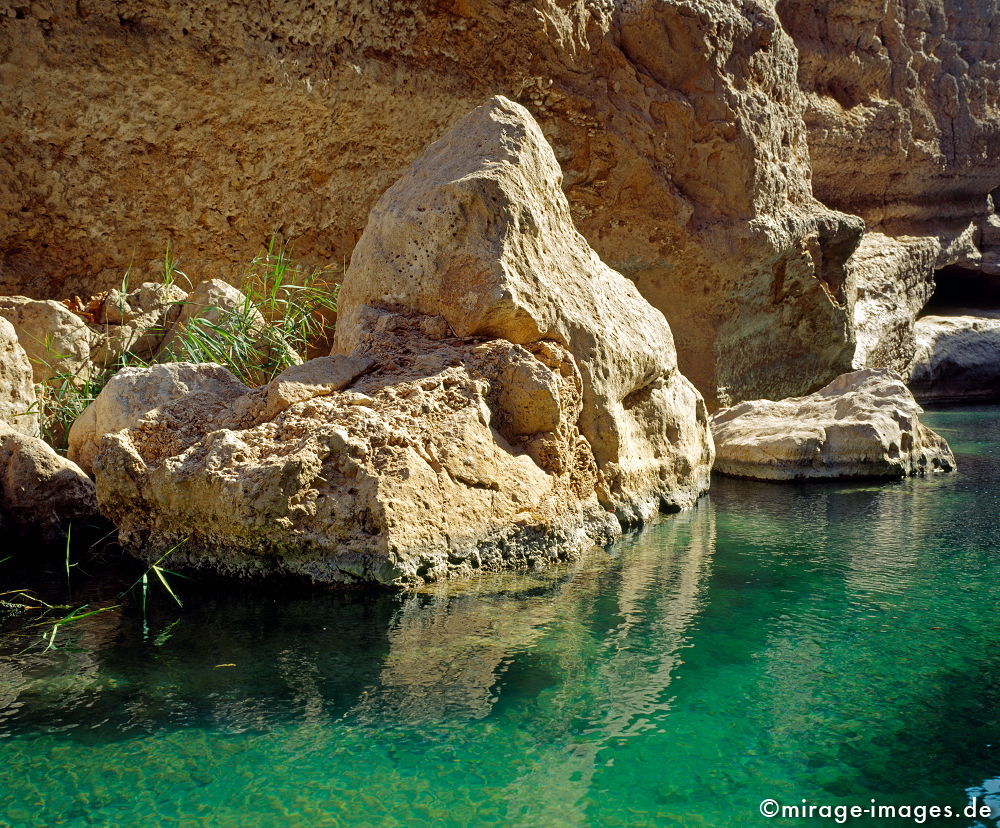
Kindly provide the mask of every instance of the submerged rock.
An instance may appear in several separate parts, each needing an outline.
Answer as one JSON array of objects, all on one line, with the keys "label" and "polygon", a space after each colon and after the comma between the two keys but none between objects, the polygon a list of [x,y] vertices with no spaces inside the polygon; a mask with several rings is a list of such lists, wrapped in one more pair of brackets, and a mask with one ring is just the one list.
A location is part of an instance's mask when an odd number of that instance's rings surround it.
[{"label": "submerged rock", "polygon": [[24,349],[20,345],[13,326],[4,318],[0,317],[0,424],[5,424],[15,431],[30,437],[39,437],[39,416],[31,364]]},{"label": "submerged rock", "polygon": [[[223,378],[225,393],[199,388],[179,397],[128,390],[148,381],[141,371],[124,374],[95,401],[79,445],[98,446],[93,466],[102,510],[119,526],[122,543],[148,559],[181,542],[171,561],[238,575],[294,574],[325,582],[372,581],[403,586],[454,575],[541,563],[620,536],[622,524],[648,517],[656,508],[689,506],[707,486],[713,451],[703,399],[677,370],[669,328],[626,279],[603,264],[573,228],[553,154],[526,109],[497,97],[465,118],[379,200],[344,279],[334,354],[290,368],[266,386],[251,391]],[[106,394],[134,398],[149,410],[118,431],[99,423],[98,410]]]},{"label": "submerged rock", "polygon": [[917,350],[909,369],[909,387],[917,398],[923,400],[960,400],[1000,398],[1000,312],[969,311],[968,314],[951,316],[930,315],[919,319],[915,326]]},{"label": "submerged rock", "polygon": [[726,475],[767,480],[855,477],[902,477],[956,469],[955,459],[945,440],[919,421],[920,408],[902,381],[891,372],[869,369],[845,374],[812,395],[776,401],[762,400],[744,402],[712,415],[712,428],[717,450],[715,470]]},{"label": "submerged rock", "polygon": [[4,529],[29,540],[49,544],[61,543],[71,524],[78,533],[100,521],[94,484],[76,464],[62,457],[43,441],[14,431],[4,424],[0,424],[0,517]]}]

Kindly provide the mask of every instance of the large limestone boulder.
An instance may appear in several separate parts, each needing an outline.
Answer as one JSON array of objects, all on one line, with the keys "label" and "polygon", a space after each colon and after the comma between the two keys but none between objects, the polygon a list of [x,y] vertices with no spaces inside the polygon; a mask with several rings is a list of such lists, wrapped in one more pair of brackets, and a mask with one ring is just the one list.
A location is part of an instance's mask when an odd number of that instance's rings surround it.
[{"label": "large limestone boulder", "polygon": [[197,393],[202,398],[216,398],[227,401],[247,391],[247,387],[220,366],[213,364],[168,363],[153,365],[147,368],[130,367],[121,370],[110,379],[94,402],[89,405],[70,427],[67,456],[89,474],[93,474],[93,465],[101,438],[105,434],[134,427],[145,415],[165,404]]},{"label": "large limestone boulder", "polygon": [[0,521],[5,529],[27,540],[50,544],[61,543],[71,526],[77,535],[85,534],[100,521],[93,483],[76,464],[60,456],[42,440],[19,433],[0,423]]},{"label": "large limestone boulder", "polygon": [[[74,445],[97,447],[93,466],[101,509],[119,526],[121,542],[141,557],[152,558],[177,545],[173,563],[241,575],[293,574],[325,582],[364,581],[408,585],[458,574],[545,563],[621,536],[621,524],[647,517],[656,509],[689,506],[707,486],[713,452],[703,400],[677,369],[668,326],[627,280],[601,263],[573,228],[559,185],[559,168],[536,124],[522,107],[498,97],[463,120],[380,201],[344,279],[335,353],[288,369],[264,387],[250,390],[199,365],[185,369],[208,380],[177,397],[157,390],[149,372],[122,372],[84,416]],[[118,397],[136,400],[123,428],[101,424],[100,408]]]},{"label": "large limestone boulder", "polygon": [[846,374],[812,395],[776,401],[767,400],[747,401],[713,414],[712,427],[717,452],[715,470],[728,475],[766,480],[862,477],[900,477],[954,470],[956,462],[945,440],[918,421],[921,410],[899,377],[887,371],[869,369]]},{"label": "large limestone boulder", "polygon": [[965,314],[950,316],[929,315],[918,319],[915,326],[916,352],[908,371],[908,386],[919,400],[967,400],[1000,398],[1000,312],[970,311]]},{"label": "large limestone boulder", "polygon": [[36,384],[62,380],[57,378],[71,378],[75,381],[83,381],[91,374],[90,349],[93,333],[84,321],[63,304],[53,300],[37,300],[22,296],[0,296],[0,315],[13,326],[19,342],[30,359]]},{"label": "large limestone boulder", "polygon": [[8,426],[15,431],[30,437],[39,437],[39,415],[31,364],[24,350],[20,345],[13,327],[5,318],[0,317],[0,423]]},{"label": "large limestone boulder", "polygon": [[596,542],[608,542],[620,534],[619,524],[596,498],[597,472],[592,454],[575,424],[582,406],[581,381],[569,353],[552,343],[538,343],[529,349],[503,340],[479,341],[429,339],[418,320],[372,311],[372,335],[351,355],[316,360],[308,375],[296,367],[263,388],[241,392],[233,381],[230,400],[199,390],[158,406],[130,429],[105,435],[94,466],[101,509],[119,526],[122,543],[149,559],[180,543],[172,563],[244,576],[288,574],[326,582],[373,581],[404,586],[448,576],[558,560]]},{"label": "large limestone boulder", "polygon": [[579,427],[591,446],[602,480],[602,502],[630,520],[648,517],[665,499],[676,507],[690,505],[704,487],[703,473],[708,454],[703,425],[707,416],[700,396],[678,370],[672,336],[664,316],[643,299],[633,284],[603,263],[575,228],[563,193],[561,168],[536,123],[524,108],[500,96],[466,116],[429,149],[374,205],[367,229],[356,247],[341,291],[334,352],[349,353],[367,332],[363,319],[368,307],[381,306],[443,317],[457,337],[501,337],[517,345],[550,340],[570,350],[583,379],[583,407]]}]

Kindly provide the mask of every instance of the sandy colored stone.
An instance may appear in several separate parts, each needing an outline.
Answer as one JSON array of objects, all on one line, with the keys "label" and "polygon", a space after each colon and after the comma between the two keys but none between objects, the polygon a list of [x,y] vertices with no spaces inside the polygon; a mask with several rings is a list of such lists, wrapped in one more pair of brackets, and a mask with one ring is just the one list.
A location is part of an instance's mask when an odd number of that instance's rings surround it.
[{"label": "sandy colored stone", "polygon": [[122,544],[149,560],[180,544],[170,560],[179,565],[248,577],[286,574],[326,582],[372,581],[404,587],[457,575],[544,564],[620,537],[623,525],[645,518],[657,509],[689,506],[707,486],[713,450],[703,400],[677,369],[668,325],[626,279],[603,264],[573,227],[551,150],[527,110],[499,96],[461,122],[380,199],[351,263],[341,292],[335,353],[288,369],[262,388],[247,390],[223,382],[229,399],[197,390],[157,403],[155,384],[142,372],[121,372],[93,405],[95,420],[105,395],[130,398],[129,386],[151,383],[153,394],[139,393],[147,412],[123,429],[87,424],[90,445],[101,435],[93,465],[102,509],[118,526]]},{"label": "sandy colored stone", "polygon": [[474,107],[498,92],[528,107],[555,148],[575,223],[603,260],[632,280],[672,326],[682,370],[714,405],[716,400],[805,392],[849,368],[853,353],[843,265],[862,231],[861,221],[826,208],[812,196],[797,51],[771,6],[751,0],[638,0],[626,3],[542,0],[529,6],[496,0],[347,2],[310,7],[286,0],[264,8],[162,1],[113,7],[87,0],[58,13],[31,5],[0,21],[4,61],[0,129],[8,141],[0,187],[0,286],[44,297],[114,287],[130,260],[146,276],[162,265],[163,239],[171,239],[186,273],[234,276],[278,224],[308,263],[338,265],[348,259],[376,199],[428,145]]},{"label": "sandy colored stone", "polygon": [[776,401],[767,400],[747,401],[713,414],[712,428],[717,450],[715,470],[726,475],[767,480],[784,480],[865,477],[900,477],[955,470],[955,459],[945,440],[918,421],[922,410],[899,377],[891,372],[868,369],[843,375],[813,395]]},{"label": "sandy colored stone", "polygon": [[98,396],[72,425],[69,433],[68,456],[89,474],[93,474],[93,465],[102,435],[136,426],[145,415],[174,400],[187,398],[196,393],[224,404],[246,392],[247,388],[221,366],[213,364],[167,363],[143,368],[133,367],[122,369],[111,378]]},{"label": "sandy colored stone", "polygon": [[619,524],[596,499],[596,464],[575,424],[582,403],[579,374],[559,378],[562,416],[555,432],[524,438],[507,426],[499,383],[512,363],[537,358],[524,348],[505,341],[428,340],[411,320],[393,316],[361,350],[377,365],[345,390],[294,403],[270,420],[261,419],[269,388],[253,390],[219,408],[197,392],[164,404],[133,428],[105,435],[94,467],[102,510],[119,526],[121,542],[145,558],[188,539],[170,558],[175,566],[202,567],[244,577],[286,574],[327,582],[373,581],[399,585],[558,560],[596,542],[606,542],[621,534]]},{"label": "sandy colored stone", "polygon": [[550,147],[527,109],[499,96],[467,115],[436,143],[377,202],[355,250],[340,293],[334,352],[349,354],[370,331],[364,317],[368,307],[386,307],[442,317],[458,337],[503,338],[518,345],[551,340],[570,350],[583,379],[583,409],[579,426],[592,448],[604,484],[601,501],[632,521],[645,518],[659,508],[661,499],[676,507],[689,506],[708,483],[704,475],[710,465],[705,426],[706,412],[700,396],[678,371],[671,332],[663,315],[644,300],[633,284],[604,264],[575,228],[561,187],[562,174]]},{"label": "sandy colored stone", "polygon": [[24,350],[19,343],[13,326],[4,318],[0,317],[0,423],[9,427],[15,431],[30,437],[39,437],[39,415],[31,364]]},{"label": "sandy colored stone", "polygon": [[167,332],[181,312],[182,304],[188,294],[178,286],[152,282],[143,284],[125,294],[113,288],[101,303],[99,314],[92,327],[98,336],[91,350],[91,361],[99,368],[114,368],[127,354],[143,360],[152,360],[160,348]]},{"label": "sandy colored stone", "polygon": [[94,484],[76,464],[59,455],[41,439],[18,433],[0,422],[0,513],[5,530],[33,541],[48,544],[61,543],[70,527],[78,535],[85,534],[100,518],[97,508]]},{"label": "sandy colored stone", "polygon": [[956,311],[955,316],[929,315],[918,319],[915,327],[916,352],[908,372],[908,385],[918,399],[927,401],[940,400],[1000,399],[1000,312],[970,311]]},{"label": "sandy colored stone", "polygon": [[36,300],[21,296],[0,296],[0,315],[13,326],[19,342],[27,354],[32,366],[35,383],[60,382],[62,377],[73,377],[82,382],[91,374],[90,349],[93,333],[84,321],[60,302],[53,300]]}]

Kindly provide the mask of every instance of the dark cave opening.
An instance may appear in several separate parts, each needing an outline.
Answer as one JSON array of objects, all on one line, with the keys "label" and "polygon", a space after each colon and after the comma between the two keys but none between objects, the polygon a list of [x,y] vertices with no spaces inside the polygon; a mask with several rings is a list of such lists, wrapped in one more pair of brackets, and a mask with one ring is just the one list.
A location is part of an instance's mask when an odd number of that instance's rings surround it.
[{"label": "dark cave opening", "polygon": [[936,286],[933,296],[923,310],[921,315],[955,315],[960,311],[1000,311],[1000,276],[991,276],[975,270],[954,266],[950,266],[938,270],[935,277]]}]

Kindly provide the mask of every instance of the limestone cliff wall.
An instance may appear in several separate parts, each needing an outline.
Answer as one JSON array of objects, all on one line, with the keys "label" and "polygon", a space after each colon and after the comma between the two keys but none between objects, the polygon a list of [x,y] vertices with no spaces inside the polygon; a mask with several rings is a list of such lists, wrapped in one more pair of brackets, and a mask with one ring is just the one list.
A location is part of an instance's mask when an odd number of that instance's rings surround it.
[{"label": "limestone cliff wall", "polygon": [[[931,0],[801,2],[761,0],[343,0],[318,5],[289,0],[196,3],[184,0],[52,0],[8,9],[0,25],[0,293],[61,296],[116,284],[129,261],[145,277],[169,240],[193,279],[231,275],[274,230],[294,240],[296,254],[310,261],[346,264],[373,202],[417,155],[465,113],[497,92],[524,103],[555,148],[576,225],[606,262],[632,279],[672,325],[681,369],[713,404],[747,398],[806,393],[851,367],[859,316],[875,319],[904,343],[913,337],[856,299],[870,265],[850,261],[867,222],[896,237],[901,231],[887,221],[926,195],[945,192],[962,217],[996,185],[996,36],[988,15],[994,0],[953,5]],[[879,49],[872,37],[905,12],[902,34]],[[868,325],[866,336],[881,348],[882,327]],[[865,81],[840,89],[852,71]]]}]

